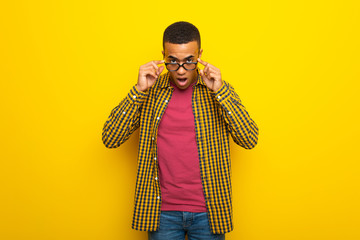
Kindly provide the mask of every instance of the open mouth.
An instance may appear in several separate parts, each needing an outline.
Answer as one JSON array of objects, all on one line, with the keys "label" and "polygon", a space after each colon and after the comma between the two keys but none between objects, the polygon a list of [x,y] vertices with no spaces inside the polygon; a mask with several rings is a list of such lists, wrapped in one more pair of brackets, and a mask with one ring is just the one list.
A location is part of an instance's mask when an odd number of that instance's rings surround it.
[{"label": "open mouth", "polygon": [[187,78],[178,78],[176,79],[180,82],[186,82]]}]

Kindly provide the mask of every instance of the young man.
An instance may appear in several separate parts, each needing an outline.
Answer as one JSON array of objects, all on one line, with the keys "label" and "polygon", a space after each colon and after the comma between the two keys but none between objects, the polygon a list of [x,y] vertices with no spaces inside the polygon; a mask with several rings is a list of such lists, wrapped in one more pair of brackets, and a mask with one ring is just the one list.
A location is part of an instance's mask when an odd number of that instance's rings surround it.
[{"label": "young man", "polygon": [[[186,233],[189,239],[225,239],[225,233],[233,230],[231,188],[230,137],[243,148],[250,149],[257,145],[258,131],[256,123],[252,120],[232,86],[221,78],[221,73],[219,69],[201,59],[202,52],[199,31],[195,26],[187,22],[176,22],[165,29],[163,40],[163,60],[156,60],[145,64],[140,67],[137,83],[123,100],[112,111],[103,128],[102,140],[107,148],[116,148],[125,142],[136,129],[140,127],[140,132],[137,179],[136,183],[134,212],[132,228],[148,231],[149,239],[185,239]],[[198,64],[204,65],[204,70],[199,70]],[[165,67],[169,71],[162,74]]]}]

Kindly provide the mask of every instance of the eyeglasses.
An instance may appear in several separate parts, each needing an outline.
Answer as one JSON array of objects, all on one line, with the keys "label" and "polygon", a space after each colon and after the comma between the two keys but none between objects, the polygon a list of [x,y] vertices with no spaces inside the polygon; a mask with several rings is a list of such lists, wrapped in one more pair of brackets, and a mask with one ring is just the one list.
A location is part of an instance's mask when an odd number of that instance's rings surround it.
[{"label": "eyeglasses", "polygon": [[165,65],[168,71],[172,71],[170,72],[176,71],[181,67],[185,68],[184,69],[189,71],[192,70],[196,69],[197,63],[199,62],[186,62],[182,64],[176,63],[165,63]]}]

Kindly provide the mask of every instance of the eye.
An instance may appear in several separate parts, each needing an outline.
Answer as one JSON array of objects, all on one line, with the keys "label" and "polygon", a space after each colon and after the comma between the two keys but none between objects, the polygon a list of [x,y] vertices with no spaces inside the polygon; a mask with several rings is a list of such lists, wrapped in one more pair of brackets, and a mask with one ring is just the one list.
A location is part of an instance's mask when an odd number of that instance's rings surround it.
[{"label": "eye", "polygon": [[175,59],[171,59],[170,62],[171,63],[177,63]]},{"label": "eye", "polygon": [[192,62],[192,59],[187,59],[188,64],[190,62]]}]

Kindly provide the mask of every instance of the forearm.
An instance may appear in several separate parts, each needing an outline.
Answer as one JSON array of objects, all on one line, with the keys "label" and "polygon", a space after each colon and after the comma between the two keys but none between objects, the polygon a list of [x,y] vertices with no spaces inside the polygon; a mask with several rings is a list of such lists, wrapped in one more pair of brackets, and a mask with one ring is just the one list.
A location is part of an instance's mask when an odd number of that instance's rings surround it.
[{"label": "forearm", "polygon": [[258,128],[256,124],[253,120],[248,113],[246,109],[242,104],[240,99],[236,93],[231,85],[226,82],[224,82],[221,88],[217,92],[213,92],[214,97],[218,103],[218,109],[221,115],[225,121],[227,125],[229,131],[234,141],[239,145],[247,149],[250,149],[256,146],[258,139]]},{"label": "forearm", "polygon": [[141,92],[134,86],[123,100],[112,111],[104,125],[102,135],[102,140],[105,146],[109,148],[114,148],[118,147],[128,139],[131,135],[139,126],[140,120],[141,106],[147,97],[149,93]]}]

